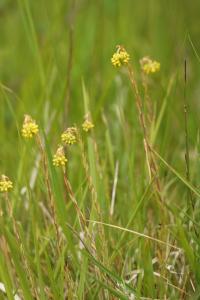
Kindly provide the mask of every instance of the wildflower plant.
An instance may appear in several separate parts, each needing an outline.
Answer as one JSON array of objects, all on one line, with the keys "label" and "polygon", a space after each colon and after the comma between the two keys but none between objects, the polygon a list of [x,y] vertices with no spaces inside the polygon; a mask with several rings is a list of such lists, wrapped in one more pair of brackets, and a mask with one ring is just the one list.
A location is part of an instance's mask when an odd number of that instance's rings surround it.
[{"label": "wildflower plant", "polygon": [[130,57],[126,50],[121,46],[117,46],[117,50],[113,55],[111,59],[112,65],[115,67],[121,67],[123,65],[127,65],[130,59]]},{"label": "wildflower plant", "polygon": [[159,71],[160,69],[160,63],[158,61],[154,60],[154,61],[148,57],[143,57],[140,61],[141,68],[144,73],[148,75],[148,74],[153,73],[155,73]]},{"label": "wildflower plant", "polygon": [[[36,1],[19,0],[18,9],[0,0],[3,25],[0,30],[3,41],[0,52],[2,59],[0,74],[1,105],[0,114],[0,139],[1,143],[0,166],[0,263],[0,299],[42,299],[104,299],[198,299],[200,295],[200,241],[199,237],[200,217],[199,164],[198,145],[199,115],[197,102],[199,81],[198,48],[198,32],[200,1],[172,1],[167,5],[160,1],[92,1],[98,5],[88,6],[89,1],[48,1],[48,11]],[[123,39],[124,46],[112,43],[116,36]],[[9,51],[11,40],[18,43],[15,51]],[[69,10],[65,26],[61,26],[65,17],[64,8]],[[185,33],[186,21],[190,23],[190,32]],[[169,67],[161,74],[162,63]],[[148,16],[148,26],[143,25],[144,18]],[[150,56],[143,54],[148,46]],[[17,121],[21,119],[18,137]],[[24,22],[19,21],[19,13]],[[173,33],[173,38],[169,38],[169,33]],[[56,50],[51,46],[56,42]],[[49,26],[50,18],[54,23]],[[22,112],[30,114],[23,116]]]},{"label": "wildflower plant", "polygon": [[0,192],[7,192],[13,188],[13,184],[11,180],[5,175],[1,175],[0,182]]},{"label": "wildflower plant", "polygon": [[30,139],[34,136],[37,135],[37,134],[39,130],[38,125],[37,126],[35,119],[34,121],[30,115],[25,115],[24,118],[24,120],[21,132],[23,137],[26,139]]},{"label": "wildflower plant", "polygon": [[[156,177],[155,189],[157,197],[160,205],[163,201],[160,193],[160,184],[159,180],[157,176],[157,165],[155,161],[154,155],[151,149],[151,144],[150,146],[149,138],[146,127],[146,115],[144,114],[143,107],[143,102],[139,91],[138,84],[137,80],[135,78],[135,74],[133,66],[129,63],[127,66],[129,78],[135,97],[136,105],[138,112],[140,125],[142,129],[143,133],[144,143],[144,149],[147,154],[146,158],[148,170],[149,172],[149,179],[152,180],[152,178]],[[157,72],[160,68],[160,63],[156,61],[152,61],[150,58],[146,57],[140,61],[141,67],[144,73],[148,74]],[[118,48],[118,52],[122,51],[127,53],[123,46],[117,46]],[[119,62],[121,62],[120,59]]]},{"label": "wildflower plant", "polygon": [[94,124],[88,119],[87,119],[83,122],[82,127],[83,131],[87,132],[94,128]]},{"label": "wildflower plant", "polygon": [[77,128],[75,127],[68,127],[70,128],[66,128],[68,129],[62,133],[61,138],[62,142],[67,145],[71,145],[76,143],[77,141]]},{"label": "wildflower plant", "polygon": [[59,146],[57,150],[55,155],[53,157],[53,165],[59,167],[65,166],[65,165],[67,162],[68,161],[65,155],[64,148],[63,146]]}]

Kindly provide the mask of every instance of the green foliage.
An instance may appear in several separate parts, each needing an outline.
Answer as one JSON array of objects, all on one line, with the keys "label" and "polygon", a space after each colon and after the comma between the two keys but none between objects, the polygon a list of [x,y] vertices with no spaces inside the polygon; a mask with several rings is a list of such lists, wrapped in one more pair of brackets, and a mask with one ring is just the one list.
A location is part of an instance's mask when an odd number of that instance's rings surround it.
[{"label": "green foliage", "polygon": [[[200,1],[174,0],[165,1],[109,0],[34,0],[0,0],[0,173],[8,176],[14,187],[8,194],[0,193],[0,299],[56,299],[200,299],[200,272],[199,263],[200,255],[199,228],[200,224],[199,119],[199,87],[200,65],[199,16]],[[124,46],[129,55],[142,102],[142,111],[146,124],[148,145],[144,148],[145,136],[138,109],[137,95],[125,64],[122,68],[113,68],[111,58],[119,44]],[[68,160],[65,170],[53,166],[52,157],[61,141],[60,136],[67,127],[78,127],[78,143],[64,148]],[[40,144],[37,138],[27,141],[22,138],[21,133],[24,114],[30,114],[39,126]],[[161,64],[160,72],[143,77],[139,61],[143,56],[150,56]],[[84,132],[81,126],[85,118],[91,119],[95,126],[90,132]],[[153,173],[150,155],[158,168]]]}]

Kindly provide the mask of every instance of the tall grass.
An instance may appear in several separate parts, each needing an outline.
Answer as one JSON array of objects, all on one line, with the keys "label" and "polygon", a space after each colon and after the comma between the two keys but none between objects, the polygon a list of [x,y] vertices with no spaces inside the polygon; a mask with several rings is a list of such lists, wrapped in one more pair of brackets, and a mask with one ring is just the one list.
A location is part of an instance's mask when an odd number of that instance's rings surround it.
[{"label": "tall grass", "polygon": [[[8,176],[13,183],[13,189],[0,195],[0,299],[162,299],[200,299],[199,240],[199,213],[200,209],[199,168],[199,64],[198,13],[200,5],[196,0],[189,4],[187,0],[162,2],[149,0],[144,3],[135,0],[117,1],[88,0],[76,1],[41,1],[19,0],[15,2],[7,0],[0,2],[0,32],[1,40],[0,59],[1,63],[0,74],[0,173]],[[70,126],[77,127],[77,144],[64,147],[68,162],[64,168],[55,167],[52,160],[60,140],[61,133]],[[130,65],[117,69],[112,66],[110,59],[118,42],[123,45],[131,56]],[[36,121],[39,127],[39,134],[31,140],[24,140],[21,133],[24,114],[30,114]],[[141,72],[139,61],[146,54],[161,62],[161,72],[147,76]],[[95,126],[88,132],[84,132],[81,125],[87,116]]]}]

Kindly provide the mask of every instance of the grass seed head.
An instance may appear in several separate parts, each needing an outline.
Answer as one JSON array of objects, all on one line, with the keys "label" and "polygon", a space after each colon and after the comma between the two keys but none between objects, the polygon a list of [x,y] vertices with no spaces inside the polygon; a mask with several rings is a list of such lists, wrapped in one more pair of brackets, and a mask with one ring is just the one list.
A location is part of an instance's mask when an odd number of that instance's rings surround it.
[{"label": "grass seed head", "polygon": [[148,75],[148,74],[153,73],[155,73],[159,71],[160,69],[160,63],[158,61],[154,61],[152,60],[148,57],[143,57],[140,61],[141,68],[144,73]]},{"label": "grass seed head", "polygon": [[27,139],[31,139],[33,136],[37,134],[39,130],[35,120],[33,120],[31,116],[27,115],[24,116],[24,121],[21,132],[22,132],[22,136]]},{"label": "grass seed head", "polygon": [[6,192],[11,189],[13,188],[13,184],[7,176],[3,175],[1,175],[0,180],[0,192]]},{"label": "grass seed head", "polygon": [[58,167],[62,166],[66,166],[65,165],[67,162],[68,161],[65,155],[64,149],[63,146],[59,146],[57,150],[55,155],[53,157],[53,165]]},{"label": "grass seed head", "polygon": [[113,55],[111,59],[112,65],[115,67],[121,67],[123,65],[127,65],[130,59],[130,56],[125,49],[121,46],[117,46],[117,50]]},{"label": "grass seed head", "polygon": [[87,132],[91,130],[93,127],[94,129],[94,124],[88,119],[87,119],[83,122],[82,127],[83,131]]},{"label": "grass seed head", "polygon": [[77,141],[77,128],[75,127],[68,127],[66,131],[62,133],[61,138],[62,142],[65,144],[70,145],[75,144]]}]

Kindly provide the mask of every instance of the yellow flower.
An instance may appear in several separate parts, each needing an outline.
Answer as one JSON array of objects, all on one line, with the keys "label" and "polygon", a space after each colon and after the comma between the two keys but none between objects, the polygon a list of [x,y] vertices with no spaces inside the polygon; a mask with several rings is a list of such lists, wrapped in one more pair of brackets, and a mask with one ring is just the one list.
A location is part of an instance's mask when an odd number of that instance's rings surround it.
[{"label": "yellow flower", "polygon": [[3,175],[1,175],[0,182],[0,192],[7,192],[8,190],[13,188],[13,184],[9,179],[7,176]]},{"label": "yellow flower", "polygon": [[89,120],[87,119],[83,122],[82,127],[82,129],[86,132],[87,132],[93,128],[94,128],[94,124]]},{"label": "yellow flower", "polygon": [[114,67],[122,67],[120,66],[128,64],[129,60],[130,60],[130,56],[129,55],[126,51],[122,46],[117,46],[117,50],[113,55],[111,59],[111,61]]},{"label": "yellow flower", "polygon": [[53,157],[53,165],[58,167],[61,166],[65,166],[66,162],[68,161],[66,157],[65,156],[64,150],[63,146],[59,146],[57,150],[55,155]]},{"label": "yellow flower", "polygon": [[152,60],[148,57],[145,57],[140,60],[141,68],[144,73],[148,75],[148,74],[158,72],[160,69],[160,63],[158,61],[154,61]]},{"label": "yellow flower", "polygon": [[71,145],[77,142],[77,135],[76,137],[77,132],[77,128],[75,127],[70,127],[64,132],[63,133],[61,136],[61,139],[64,144],[68,144]]},{"label": "yellow flower", "polygon": [[35,121],[36,120],[34,120],[30,117],[32,116],[26,115],[25,114],[24,121],[21,132],[22,132],[22,136],[25,138],[29,139],[31,138],[38,133],[39,129],[38,130],[38,126]]}]

